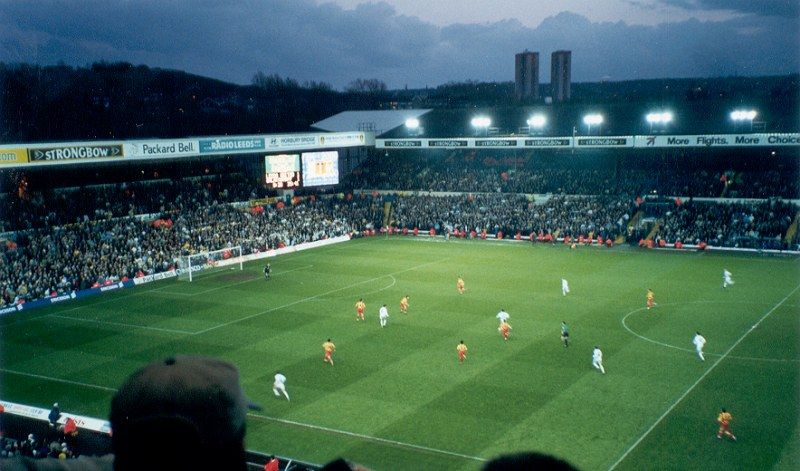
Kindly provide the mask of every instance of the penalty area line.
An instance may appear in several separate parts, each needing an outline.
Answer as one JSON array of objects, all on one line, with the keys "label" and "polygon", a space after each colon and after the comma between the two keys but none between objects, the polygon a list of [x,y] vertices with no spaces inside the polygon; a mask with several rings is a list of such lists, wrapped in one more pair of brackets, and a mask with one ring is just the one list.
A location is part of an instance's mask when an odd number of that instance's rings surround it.
[{"label": "penalty area line", "polygon": [[23,372],[2,368],[0,368],[0,372],[16,375],[29,377],[49,381],[57,382],[74,385],[90,388],[113,392],[117,392],[117,389],[103,386],[86,383],[75,381],[52,377],[30,373]]},{"label": "penalty area line", "polygon": [[[165,291],[161,291],[161,293],[169,295],[174,295],[192,297],[202,295],[222,289],[226,289],[246,283],[255,282],[259,280],[264,280],[263,276],[258,276],[246,279],[235,283],[227,284],[197,292],[185,292]],[[310,264],[283,271],[277,272],[271,275],[271,277],[283,275],[295,271],[309,268],[313,268],[314,264]],[[229,273],[227,272],[217,272],[220,273]],[[214,274],[209,275],[213,276]]]},{"label": "penalty area line", "polygon": [[126,323],[94,319],[88,319],[69,316],[65,316],[54,314],[50,314],[42,317],[50,318],[54,318],[68,320],[77,322],[92,323],[103,325],[126,327],[129,328],[150,330],[162,332],[186,335],[191,335],[195,332],[181,330],[139,325],[135,324]]},{"label": "penalty area line", "polygon": [[316,425],[289,420],[266,416],[260,414],[248,413],[248,416],[256,418],[294,426],[316,430],[334,434],[343,435],[364,440],[386,444],[397,447],[456,457],[464,459],[483,462],[488,461],[484,458],[418,445],[352,432]]},{"label": "penalty area line", "polygon": [[210,327],[194,333],[191,335],[199,335],[240,322],[244,321],[275,311],[279,310],[309,301],[341,291],[385,278],[410,271],[447,260],[446,258],[438,260],[425,263],[409,268],[348,285],[343,287],[337,288],[315,295],[304,298],[259,312],[237,319]]},{"label": "penalty area line", "polygon": [[679,404],[693,391],[695,387],[717,367],[729,354],[733,350],[756,328],[779,307],[785,303],[792,295],[800,289],[800,285],[798,285],[780,301],[771,308],[749,329],[714,362],[687,390],[670,405],[667,409],[638,439],[609,467],[609,471],[613,470],[643,441],[675,408]]}]

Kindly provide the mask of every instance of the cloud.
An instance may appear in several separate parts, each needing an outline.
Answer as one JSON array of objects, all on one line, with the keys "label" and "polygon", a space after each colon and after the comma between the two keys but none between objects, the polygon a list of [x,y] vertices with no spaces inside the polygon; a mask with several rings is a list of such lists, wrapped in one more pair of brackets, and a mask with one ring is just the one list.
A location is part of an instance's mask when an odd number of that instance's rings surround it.
[{"label": "cloud", "polygon": [[[459,24],[441,27],[399,13],[386,3],[370,3],[346,10],[332,3],[317,4],[314,0],[93,0],[38,0],[34,9],[29,0],[0,0],[0,61],[51,64],[85,65],[98,61],[125,61],[157,67],[179,69],[236,83],[248,83],[256,71],[304,80],[324,81],[341,88],[357,78],[379,78],[392,87],[433,86],[453,80],[512,81],[514,53],[527,49],[540,52],[541,82],[548,83],[550,52],[559,49],[573,50],[573,81],[697,76],[784,74],[800,70],[797,45],[800,40],[797,21],[776,15],[743,15],[722,22],[690,20],[653,26],[629,25],[623,22],[591,22],[581,15],[564,12],[546,19],[534,29],[514,20],[480,24]],[[667,0],[679,2],[711,4],[715,0]]]},{"label": "cloud", "polygon": [[798,18],[800,15],[800,5],[797,0],[657,0],[661,3],[671,6],[693,11],[702,10],[723,10],[755,15],[762,16],[775,16],[789,18]]}]

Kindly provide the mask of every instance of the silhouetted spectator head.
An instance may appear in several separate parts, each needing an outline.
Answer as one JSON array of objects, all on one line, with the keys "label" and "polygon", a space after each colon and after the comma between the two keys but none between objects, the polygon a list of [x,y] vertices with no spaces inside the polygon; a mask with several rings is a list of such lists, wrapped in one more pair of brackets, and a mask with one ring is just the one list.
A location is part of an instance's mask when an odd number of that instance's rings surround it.
[{"label": "silhouetted spectator head", "polygon": [[486,463],[481,471],[519,471],[538,470],[571,471],[578,471],[578,469],[567,462],[552,456],[535,452],[523,452],[523,453],[503,455],[495,458]]},{"label": "silhouetted spectator head", "polygon": [[114,466],[116,470],[167,469],[209,469],[246,470],[245,451],[245,420],[249,403],[240,387],[238,370],[234,365],[218,359],[190,356],[178,356],[147,365],[129,377],[112,400],[110,419],[112,430],[112,443],[115,456]]}]

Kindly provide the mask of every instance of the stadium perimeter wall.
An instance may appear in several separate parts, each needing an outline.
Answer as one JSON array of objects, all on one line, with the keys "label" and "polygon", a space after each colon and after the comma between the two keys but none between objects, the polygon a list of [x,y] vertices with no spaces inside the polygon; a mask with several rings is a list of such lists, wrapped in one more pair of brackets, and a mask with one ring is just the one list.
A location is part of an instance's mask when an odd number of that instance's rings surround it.
[{"label": "stadium perimeter wall", "polygon": [[[644,248],[641,250],[653,250],[657,251],[661,250],[680,251],[685,252],[693,250],[708,252],[743,253],[744,254],[762,254],[792,256],[800,256],[800,251],[790,250],[762,249],[736,248],[706,245],[704,248],[694,244],[685,244],[680,248],[676,248],[674,244],[670,243],[662,247]],[[522,238],[518,240],[511,235],[506,236],[502,239],[498,239],[494,234],[486,233],[486,239],[497,239],[493,242],[508,243],[532,243],[529,238]],[[445,239],[446,235],[437,234],[432,236],[426,232],[422,231],[416,235],[406,235],[408,236],[399,235],[399,237],[410,237],[433,238]],[[560,237],[554,239],[550,244],[563,244],[565,239]],[[599,247],[596,243],[592,242],[591,244],[583,244],[602,249],[607,247]],[[542,243],[537,241],[536,243]]]}]

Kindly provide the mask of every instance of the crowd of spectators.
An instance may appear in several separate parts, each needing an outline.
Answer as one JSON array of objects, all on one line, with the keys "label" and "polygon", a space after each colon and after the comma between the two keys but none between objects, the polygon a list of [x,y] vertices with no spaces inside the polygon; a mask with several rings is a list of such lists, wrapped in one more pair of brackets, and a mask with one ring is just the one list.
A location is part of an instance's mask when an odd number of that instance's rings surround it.
[{"label": "crowd of spectators", "polygon": [[648,167],[635,167],[624,164],[614,165],[613,159],[598,163],[580,165],[567,156],[562,156],[560,163],[553,160],[543,161],[532,156],[510,157],[495,157],[479,156],[474,152],[455,151],[448,156],[432,157],[406,153],[397,153],[370,157],[345,183],[353,188],[396,189],[447,192],[483,192],[582,195],[637,195],[654,194],[688,197],[710,197],[763,198],[773,196],[795,199],[800,198],[800,176],[794,167],[783,171],[752,169],[741,170],[704,168],[675,162],[655,163]]},{"label": "crowd of spectators", "polygon": [[157,225],[153,220],[131,216],[99,219],[81,218],[75,223],[16,232],[13,242],[8,240],[0,255],[0,305],[43,298],[140,276],[166,271],[177,267],[180,256],[241,245],[246,254],[357,232],[364,228],[380,225],[383,211],[380,200],[371,197],[343,198],[309,198],[294,203],[260,206],[253,209],[244,206],[208,200],[205,196],[194,199],[183,194],[170,203],[170,211],[158,212]]},{"label": "crowd of spectators", "polygon": [[0,435],[0,459],[12,458],[17,456],[21,457],[36,458],[49,458],[68,459],[77,458],[78,454],[68,442],[69,436],[64,433],[64,427],[57,428],[53,428],[47,436],[37,436],[32,433],[28,434],[26,438],[18,440],[7,436]]},{"label": "crowd of spectators", "polygon": [[37,439],[33,434],[29,434],[26,439],[20,441],[5,437],[0,437],[0,459],[11,458],[17,456],[35,458],[49,458],[67,459],[76,458],[77,456],[70,448],[66,442],[60,442],[57,440],[48,441],[43,439]]},{"label": "crowd of spectators", "polygon": [[220,175],[169,180],[153,180],[135,182],[32,191],[25,191],[24,184],[15,196],[9,193],[0,196],[0,202],[7,210],[1,213],[0,226],[7,231],[12,231],[57,226],[61,225],[145,214],[166,213],[183,210],[188,207],[207,206],[216,203],[235,202],[264,197],[266,192],[263,186],[247,184],[242,176]]},{"label": "crowd of spectators", "polygon": [[798,211],[797,205],[777,200],[772,199],[757,203],[733,203],[687,202],[676,206],[665,214],[659,236],[671,243],[679,240],[684,243],[696,244],[702,241],[712,246],[780,249],[785,247],[782,240]]},{"label": "crowd of spectators", "polygon": [[507,235],[549,234],[554,237],[601,235],[604,239],[614,238],[625,233],[626,225],[632,213],[634,203],[625,197],[569,197],[561,196],[551,197],[543,203],[536,202],[523,195],[483,194],[474,195],[465,194],[454,196],[439,197],[425,196],[400,196],[393,207],[392,220],[396,227],[409,229],[418,228],[425,230],[432,228],[439,232],[463,231],[480,233],[484,231],[493,234],[500,232]]}]

